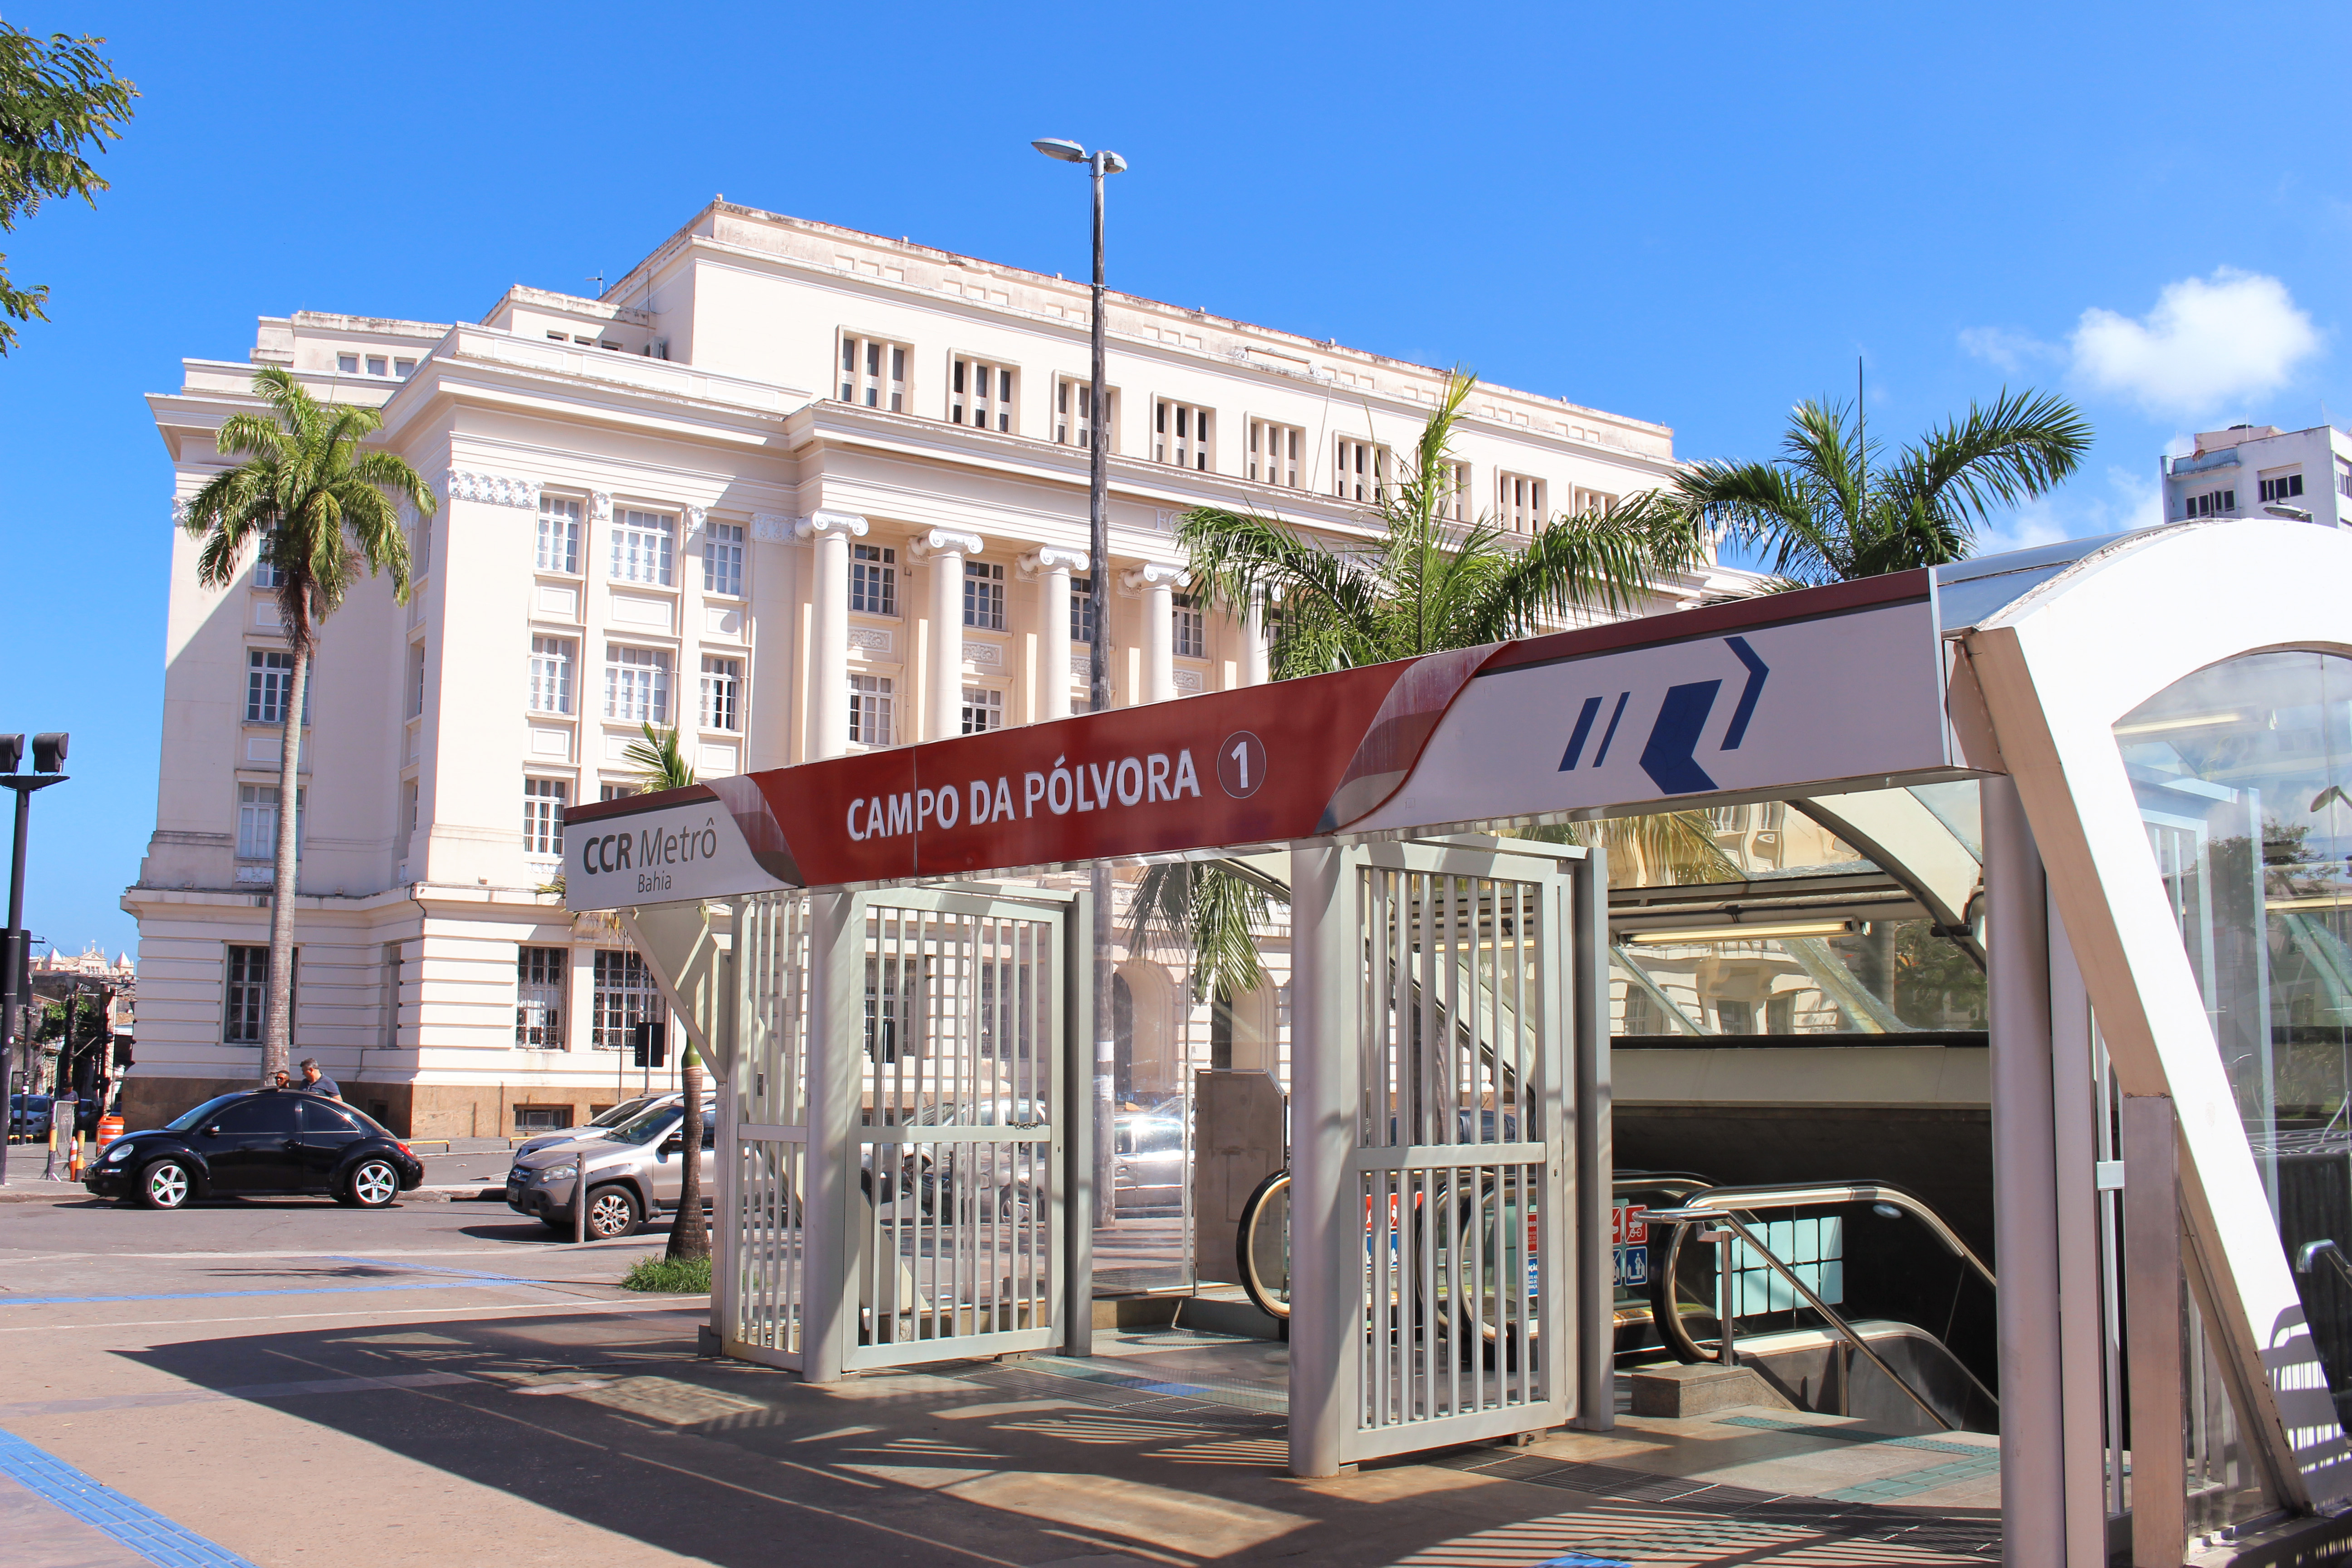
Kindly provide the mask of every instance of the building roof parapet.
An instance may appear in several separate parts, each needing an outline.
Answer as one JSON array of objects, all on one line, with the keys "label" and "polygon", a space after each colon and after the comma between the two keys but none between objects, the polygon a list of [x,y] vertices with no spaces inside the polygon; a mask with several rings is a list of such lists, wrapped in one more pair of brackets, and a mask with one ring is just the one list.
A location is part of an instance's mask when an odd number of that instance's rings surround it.
[{"label": "building roof parapet", "polygon": [[514,303],[651,329],[656,323],[656,314],[651,310],[623,305],[605,300],[576,296],[515,283],[476,324],[487,325],[501,310]]}]

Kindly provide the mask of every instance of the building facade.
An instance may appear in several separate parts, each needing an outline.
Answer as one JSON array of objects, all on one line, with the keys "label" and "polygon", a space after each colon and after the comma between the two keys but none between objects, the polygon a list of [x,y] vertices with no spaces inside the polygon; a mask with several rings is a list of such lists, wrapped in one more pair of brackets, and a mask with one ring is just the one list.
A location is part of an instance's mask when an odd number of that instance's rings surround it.
[{"label": "building facade", "polygon": [[[371,581],[323,627],[305,715],[294,1038],[362,1104],[411,1137],[489,1136],[569,1123],[642,1081],[625,1050],[632,1024],[662,1012],[652,981],[612,929],[567,916],[554,892],[565,806],[633,786],[625,752],[647,725],[677,729],[684,755],[706,777],[1058,717],[1085,707],[1087,642],[1107,638],[1117,703],[1157,702],[1266,679],[1262,629],[1186,596],[1172,523],[1190,507],[1255,509],[1339,542],[1368,537],[1364,513],[1443,393],[1444,373],[1140,299],[1110,297],[1108,400],[1091,405],[1086,285],[715,201],[597,300],[514,288],[476,325],[305,313],[263,321],[247,362],[188,359],[181,388],[150,399],[183,501],[224,464],[214,432],[251,397],[256,366],[286,365],[319,397],[381,406],[386,444],[433,481],[444,504],[411,523],[411,600]],[[263,568],[220,593],[197,584],[194,542],[174,531],[159,820],[126,909],[140,921],[143,1011],[134,1121],[253,1080],[257,1067],[287,656]],[[1481,383],[1456,437],[1458,512],[1516,532],[1668,482],[1676,469],[1667,428]],[[1087,557],[1087,469],[1094,440],[1109,444],[1109,561]],[[1134,954],[1132,1005],[1167,993],[1161,1036],[1192,1028],[1179,984]],[[1692,605],[1745,577],[1713,566],[1660,584],[1654,609]],[[1273,1038],[1278,1001],[1269,995],[1222,1025],[1234,1039]]]},{"label": "building facade", "polygon": [[2191,455],[2160,461],[2166,521],[2235,516],[2273,516],[2339,527],[2352,520],[2352,437],[2328,425],[2287,433],[2271,426],[2239,425],[2221,431],[2197,433]]}]

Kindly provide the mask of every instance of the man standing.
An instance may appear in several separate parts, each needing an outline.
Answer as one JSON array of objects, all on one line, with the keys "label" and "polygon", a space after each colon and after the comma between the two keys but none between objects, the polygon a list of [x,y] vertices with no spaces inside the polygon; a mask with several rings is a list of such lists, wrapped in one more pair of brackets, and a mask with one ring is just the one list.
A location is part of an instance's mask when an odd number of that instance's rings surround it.
[{"label": "man standing", "polygon": [[324,1075],[316,1058],[304,1058],[300,1065],[304,1079],[299,1088],[305,1091],[341,1100],[339,1083]]}]

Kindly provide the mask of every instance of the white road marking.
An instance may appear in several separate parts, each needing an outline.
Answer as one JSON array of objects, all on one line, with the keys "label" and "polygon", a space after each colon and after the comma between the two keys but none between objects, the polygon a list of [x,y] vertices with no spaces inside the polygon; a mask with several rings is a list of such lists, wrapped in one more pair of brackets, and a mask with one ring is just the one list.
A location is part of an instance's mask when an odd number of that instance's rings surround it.
[{"label": "white road marking", "polygon": [[[499,1311],[516,1316],[560,1312],[603,1312],[608,1315],[637,1315],[682,1310],[708,1311],[709,1295],[675,1297],[662,1305],[634,1306],[607,1302],[486,1304],[478,1307],[422,1307],[401,1313],[403,1321]],[[383,1319],[383,1307],[352,1310],[80,1323],[43,1323],[0,1328],[0,1333],[61,1331],[79,1330],[99,1331],[135,1327],[177,1327],[184,1325],[298,1321],[345,1317]]]}]

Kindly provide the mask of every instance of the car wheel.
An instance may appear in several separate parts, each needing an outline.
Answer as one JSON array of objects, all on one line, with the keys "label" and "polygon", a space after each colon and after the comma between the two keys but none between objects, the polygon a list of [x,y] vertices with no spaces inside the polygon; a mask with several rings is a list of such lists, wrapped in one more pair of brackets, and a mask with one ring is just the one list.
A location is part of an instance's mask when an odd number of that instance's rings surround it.
[{"label": "car wheel", "polygon": [[158,1210],[174,1210],[184,1206],[194,1195],[194,1181],[186,1166],[173,1159],[157,1160],[142,1172],[139,1182],[139,1199],[143,1207]]},{"label": "car wheel", "polygon": [[345,1185],[345,1192],[352,1203],[360,1207],[377,1208],[386,1206],[396,1198],[400,1191],[398,1173],[385,1160],[371,1158],[361,1162],[352,1173]]},{"label": "car wheel", "polygon": [[589,1195],[589,1206],[585,1228],[588,1237],[594,1239],[609,1239],[635,1234],[642,1223],[642,1214],[636,1198],[628,1188],[616,1184],[593,1189]]}]

